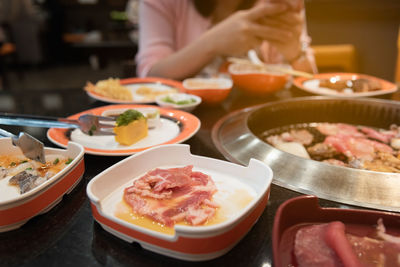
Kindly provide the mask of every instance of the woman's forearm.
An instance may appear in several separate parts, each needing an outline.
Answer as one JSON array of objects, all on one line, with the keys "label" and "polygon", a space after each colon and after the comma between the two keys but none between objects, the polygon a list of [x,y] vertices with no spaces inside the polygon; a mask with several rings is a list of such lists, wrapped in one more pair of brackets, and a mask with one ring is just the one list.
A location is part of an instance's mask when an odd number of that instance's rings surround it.
[{"label": "woman's forearm", "polygon": [[154,76],[167,78],[171,79],[180,80],[190,77],[195,76],[198,72],[215,58],[216,54],[215,48],[213,40],[211,40],[212,36],[206,34],[201,37],[192,43],[180,50],[159,61],[151,67],[148,73],[148,76]]}]

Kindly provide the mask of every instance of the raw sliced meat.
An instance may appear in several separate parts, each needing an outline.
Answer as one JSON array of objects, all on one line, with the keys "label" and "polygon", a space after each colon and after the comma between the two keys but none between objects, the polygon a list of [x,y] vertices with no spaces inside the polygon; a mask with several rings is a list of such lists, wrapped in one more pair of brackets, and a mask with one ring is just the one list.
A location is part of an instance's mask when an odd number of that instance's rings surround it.
[{"label": "raw sliced meat", "polygon": [[318,267],[322,266],[327,267],[338,267],[342,265],[339,259],[336,255],[333,249],[332,249],[325,243],[324,237],[328,224],[321,224],[319,225],[305,226],[297,231],[295,239],[294,250],[297,262],[299,267],[307,266],[308,267]]},{"label": "raw sliced meat", "polygon": [[371,128],[367,127],[361,127],[361,131],[367,135],[369,137],[373,139],[378,140],[385,143],[389,143],[391,138],[392,138],[395,136],[394,132],[388,132],[390,131],[383,132],[379,132]]},{"label": "raw sliced meat", "polygon": [[324,239],[327,245],[334,250],[342,263],[346,267],[362,267],[361,263],[360,263],[347,238],[345,232],[345,226],[342,222],[336,221],[337,222],[332,222],[328,224],[326,228],[325,227]]},{"label": "raw sliced meat", "polygon": [[134,181],[132,186],[126,188],[124,192],[124,199],[132,208],[137,214],[145,216],[171,227],[178,222],[184,221],[192,225],[199,225],[204,223],[214,215],[218,205],[212,202],[212,196],[217,190],[215,185],[210,176],[200,172],[192,172],[193,166],[189,165],[181,168],[157,169],[152,170]]},{"label": "raw sliced meat", "polygon": [[358,138],[350,136],[342,135],[337,135],[333,136],[329,136],[325,139],[324,143],[331,145],[338,151],[339,151],[345,155],[349,158],[353,158],[368,160],[372,160],[375,156],[375,152],[381,152],[392,153],[393,151],[391,147],[382,143],[381,143],[364,138]]},{"label": "raw sliced meat", "polygon": [[385,267],[400,266],[400,237],[385,233],[387,232],[381,219],[379,219],[376,234],[371,236],[359,236],[353,233],[346,233],[346,227],[342,222],[336,221],[328,223],[305,226],[299,229],[296,234],[294,244],[294,254],[299,267],[306,266],[334,266],[357,267]]}]

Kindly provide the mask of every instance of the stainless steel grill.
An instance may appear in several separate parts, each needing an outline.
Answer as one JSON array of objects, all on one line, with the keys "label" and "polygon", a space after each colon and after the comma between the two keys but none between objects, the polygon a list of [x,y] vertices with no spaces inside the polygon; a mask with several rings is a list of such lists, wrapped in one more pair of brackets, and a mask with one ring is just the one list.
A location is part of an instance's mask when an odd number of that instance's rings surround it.
[{"label": "stainless steel grill", "polygon": [[348,99],[324,97],[307,97],[269,103],[245,109],[229,114],[216,123],[212,132],[212,139],[219,151],[229,160],[246,166],[252,157],[263,161],[272,168],[274,175],[273,183],[280,186],[302,193],[315,195],[321,198],[357,206],[400,212],[400,174],[369,171],[335,166],[320,162],[299,157],[279,150],[268,144],[258,137],[265,131],[288,125],[315,122],[338,122],[382,128],[389,128],[391,124],[400,124],[400,102],[370,98],[366,99]]}]

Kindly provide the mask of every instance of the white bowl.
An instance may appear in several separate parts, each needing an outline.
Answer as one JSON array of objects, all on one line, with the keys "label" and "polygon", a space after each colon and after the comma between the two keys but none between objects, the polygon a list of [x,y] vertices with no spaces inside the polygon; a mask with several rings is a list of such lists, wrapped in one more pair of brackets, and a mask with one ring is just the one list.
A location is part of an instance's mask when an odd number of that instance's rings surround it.
[{"label": "white bowl", "polygon": [[[183,93],[173,93],[165,95],[160,95],[156,97],[156,102],[159,106],[169,108],[178,109],[183,110],[189,112],[193,110],[199,105],[202,101],[201,97],[195,95]],[[178,102],[185,101],[191,101],[189,100],[193,100],[193,102],[185,104],[182,104]],[[167,100],[169,99],[170,101]]]},{"label": "white bowl", "polygon": [[[112,166],[95,177],[88,183],[87,194],[91,202],[92,214],[105,230],[130,243],[136,241],[144,248],[161,254],[180,259],[195,261],[209,260],[220,256],[226,253],[245,236],[263,212],[269,199],[269,191],[272,180],[272,170],[264,163],[254,159],[250,159],[248,167],[221,160],[191,154],[189,145],[175,144],[151,148],[127,158]],[[175,224],[173,233],[166,233],[154,230],[128,221],[117,215],[120,210],[125,188],[132,185],[133,181],[149,171],[158,168],[182,167],[193,164],[193,171],[199,171],[211,176],[217,188],[212,200],[219,205],[219,211],[223,219],[218,221],[214,224],[194,226]],[[127,214],[131,214],[128,209]]]}]

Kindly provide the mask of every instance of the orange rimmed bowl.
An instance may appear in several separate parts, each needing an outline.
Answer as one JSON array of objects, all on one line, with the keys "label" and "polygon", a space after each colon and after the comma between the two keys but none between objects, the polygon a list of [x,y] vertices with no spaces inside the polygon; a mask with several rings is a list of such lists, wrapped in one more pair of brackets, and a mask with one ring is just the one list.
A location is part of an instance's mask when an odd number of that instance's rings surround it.
[{"label": "orange rimmed bowl", "polygon": [[229,74],[230,74],[234,84],[243,92],[252,95],[267,95],[278,91],[284,88],[287,82],[289,81],[290,75],[285,74],[276,72],[269,72],[261,70],[259,67],[246,64],[235,63],[228,66],[228,70]]},{"label": "orange rimmed bowl", "polygon": [[227,78],[188,78],[183,81],[183,86],[186,93],[195,95],[201,97],[202,103],[214,105],[218,104],[222,102],[227,98],[231,91],[233,84],[232,80]]},{"label": "orange rimmed bowl", "polygon": [[[5,194],[7,190],[15,191],[6,183],[2,183],[0,193],[0,232],[5,232],[19,228],[29,220],[37,215],[42,214],[48,211],[61,201],[64,195],[70,193],[75,186],[80,182],[84,172],[84,148],[79,144],[70,141],[65,149],[45,148],[45,158],[60,155],[73,159],[70,163],[59,172],[46,181],[27,192],[22,194],[16,193]],[[0,138],[0,155],[22,155],[21,150],[12,144],[11,138]],[[2,179],[8,179],[7,177]]]},{"label": "orange rimmed bowl", "polygon": [[[243,238],[256,222],[266,207],[269,197],[270,187],[272,180],[272,170],[262,162],[254,159],[250,160],[248,166],[244,166],[221,160],[191,154],[189,145],[174,144],[151,148],[127,158],[112,166],[95,177],[88,183],[87,194],[91,203],[92,213],[95,219],[105,230],[130,243],[137,242],[145,249],[174,258],[191,261],[202,261],[216,258],[226,253],[231,249]],[[202,172],[211,176],[217,188],[217,192],[213,195],[213,199],[219,206],[219,212],[226,213],[225,219],[210,225],[203,225],[195,226],[176,224],[172,233],[161,232],[141,224],[137,224],[124,220],[125,216],[117,216],[121,211],[120,206],[123,196],[124,188],[131,185],[134,180],[150,170],[157,168],[183,167],[189,165],[193,165],[193,170]],[[131,214],[131,211],[127,210],[127,214]]]}]

